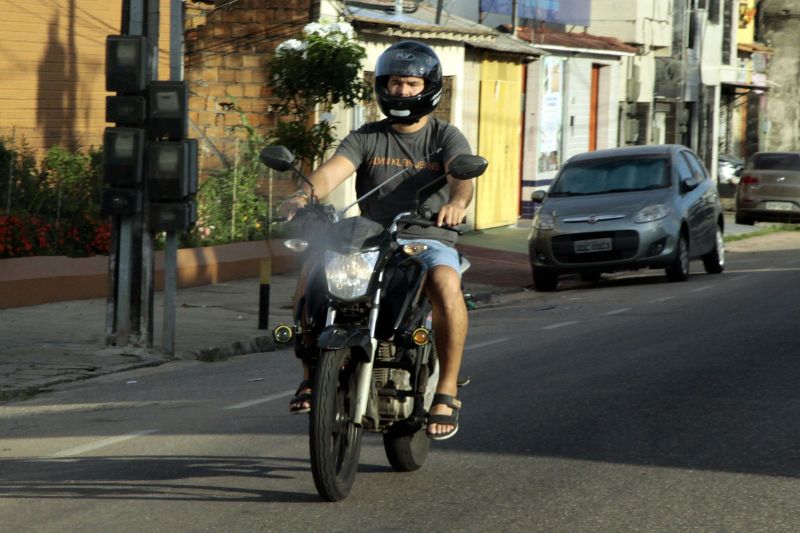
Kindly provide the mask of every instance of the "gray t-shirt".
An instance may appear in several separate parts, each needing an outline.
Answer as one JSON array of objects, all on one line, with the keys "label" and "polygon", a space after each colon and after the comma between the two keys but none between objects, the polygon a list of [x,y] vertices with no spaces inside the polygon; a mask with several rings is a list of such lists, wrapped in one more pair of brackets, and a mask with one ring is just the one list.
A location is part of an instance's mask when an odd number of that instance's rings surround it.
[{"label": "gray t-shirt", "polygon": [[397,133],[386,120],[369,123],[350,133],[340,144],[335,153],[349,159],[356,168],[356,192],[359,197],[390,178],[399,171],[406,169],[405,173],[381,188],[359,204],[363,216],[388,226],[397,214],[414,209],[417,192],[429,185],[420,194],[420,201],[435,213],[449,200],[449,188],[444,177],[444,163],[457,155],[471,152],[469,144],[463,134],[456,127],[430,116],[425,127],[415,133]]}]

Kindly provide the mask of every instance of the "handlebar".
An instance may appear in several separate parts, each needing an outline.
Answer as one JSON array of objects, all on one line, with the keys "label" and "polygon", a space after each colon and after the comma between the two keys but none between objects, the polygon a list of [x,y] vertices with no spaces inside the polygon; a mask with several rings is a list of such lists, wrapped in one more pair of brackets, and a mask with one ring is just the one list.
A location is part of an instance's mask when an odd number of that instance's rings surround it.
[{"label": "handlebar", "polygon": [[452,226],[438,226],[434,214],[431,219],[427,219],[416,216],[409,212],[410,213],[402,213],[396,217],[392,227],[396,231],[396,224],[403,223],[420,226],[421,227],[438,227],[446,230],[455,232],[459,235],[463,235],[463,231]]}]

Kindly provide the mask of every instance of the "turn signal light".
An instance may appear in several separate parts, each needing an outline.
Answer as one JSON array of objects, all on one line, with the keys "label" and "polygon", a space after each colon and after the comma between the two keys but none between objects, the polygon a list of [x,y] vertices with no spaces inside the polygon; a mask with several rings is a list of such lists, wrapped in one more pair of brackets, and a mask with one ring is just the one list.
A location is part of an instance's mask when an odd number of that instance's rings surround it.
[{"label": "turn signal light", "polygon": [[427,250],[428,248],[427,244],[413,242],[403,245],[402,249],[405,254],[409,256],[414,256],[419,254]]},{"label": "turn signal light", "polygon": [[294,330],[291,326],[284,324],[280,324],[273,329],[272,334],[273,338],[276,343],[284,344],[289,343],[293,339],[294,335]]},{"label": "turn signal light", "polygon": [[412,339],[415,344],[419,346],[425,345],[429,342],[430,338],[430,333],[428,329],[421,327],[414,330],[412,334]]}]

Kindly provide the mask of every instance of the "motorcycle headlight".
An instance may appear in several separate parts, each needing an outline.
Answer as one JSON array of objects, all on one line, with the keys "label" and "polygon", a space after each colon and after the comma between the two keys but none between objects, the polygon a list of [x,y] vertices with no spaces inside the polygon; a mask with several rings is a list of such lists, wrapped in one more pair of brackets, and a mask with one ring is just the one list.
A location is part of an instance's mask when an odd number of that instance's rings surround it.
[{"label": "motorcycle headlight", "polygon": [[533,228],[537,230],[550,230],[554,229],[555,225],[555,220],[553,216],[549,214],[543,213],[537,213],[534,219]]},{"label": "motorcycle headlight", "polygon": [[657,204],[655,205],[647,206],[638,211],[634,218],[634,223],[646,223],[655,221],[666,217],[669,213],[669,206],[662,204]]},{"label": "motorcycle headlight", "polygon": [[350,254],[341,254],[331,251],[325,251],[325,271],[329,291],[331,295],[344,300],[351,300],[361,297],[366,294],[373,271],[379,255],[378,251],[361,252]]}]

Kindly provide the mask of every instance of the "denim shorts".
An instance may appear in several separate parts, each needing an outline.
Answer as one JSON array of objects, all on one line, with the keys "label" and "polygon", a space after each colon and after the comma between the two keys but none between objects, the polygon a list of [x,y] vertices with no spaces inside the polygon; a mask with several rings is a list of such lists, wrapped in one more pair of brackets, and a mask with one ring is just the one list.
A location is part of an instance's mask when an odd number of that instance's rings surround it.
[{"label": "denim shorts", "polygon": [[461,276],[460,260],[458,252],[456,249],[445,244],[440,241],[429,239],[397,239],[398,244],[418,243],[425,244],[429,248],[417,256],[431,269],[436,266],[448,266],[454,270]]}]

